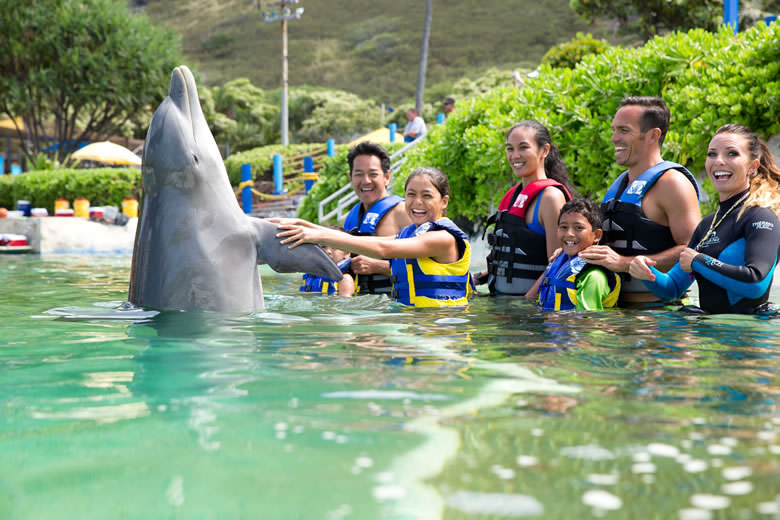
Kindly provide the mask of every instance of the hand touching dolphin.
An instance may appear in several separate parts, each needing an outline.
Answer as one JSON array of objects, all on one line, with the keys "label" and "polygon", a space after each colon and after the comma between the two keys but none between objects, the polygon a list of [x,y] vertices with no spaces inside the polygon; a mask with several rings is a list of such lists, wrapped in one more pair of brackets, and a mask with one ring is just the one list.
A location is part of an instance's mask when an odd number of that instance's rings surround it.
[{"label": "hand touching dolphin", "polygon": [[230,183],[219,151],[201,110],[194,78],[186,65],[173,69],[169,93],[152,118],[145,142],[142,168],[143,192],[139,222],[136,233],[128,301],[139,306],[158,309],[209,310],[227,312],[254,312],[263,308],[263,296],[257,264],[267,263],[278,272],[307,272],[339,280],[342,272],[318,246],[302,247],[290,250],[275,238],[277,226],[264,220],[247,216],[240,209]]}]

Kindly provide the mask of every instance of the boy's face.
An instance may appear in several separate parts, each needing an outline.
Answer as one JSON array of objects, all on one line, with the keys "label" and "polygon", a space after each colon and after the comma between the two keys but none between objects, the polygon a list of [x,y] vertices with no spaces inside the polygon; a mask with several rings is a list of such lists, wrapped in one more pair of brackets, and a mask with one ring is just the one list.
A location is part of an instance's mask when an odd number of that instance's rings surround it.
[{"label": "boy's face", "polygon": [[582,214],[574,212],[567,212],[560,216],[558,224],[557,236],[562,246],[563,252],[568,256],[573,256],[577,254],[582,250],[598,242],[602,235],[602,230],[598,229],[594,231],[589,221]]},{"label": "boy's face", "polygon": [[324,246],[323,249],[326,254],[335,262],[337,262],[349,256],[349,252],[327,246]]}]

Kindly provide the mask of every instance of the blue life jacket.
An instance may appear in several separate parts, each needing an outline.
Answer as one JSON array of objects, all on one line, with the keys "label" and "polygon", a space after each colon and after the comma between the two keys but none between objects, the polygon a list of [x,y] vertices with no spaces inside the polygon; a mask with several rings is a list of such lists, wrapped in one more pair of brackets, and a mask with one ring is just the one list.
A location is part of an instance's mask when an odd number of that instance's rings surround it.
[{"label": "blue life jacket", "polygon": [[570,257],[562,253],[548,266],[539,288],[539,298],[538,307],[543,310],[568,310],[576,308],[577,302],[577,279],[589,269],[601,269],[607,274],[610,290],[609,294],[601,301],[604,308],[614,307],[617,302],[621,286],[620,277],[615,273],[588,263],[577,255]]},{"label": "blue life jacket", "polygon": [[472,291],[469,271],[471,252],[468,236],[449,219],[443,218],[436,221],[428,222],[419,226],[410,225],[399,232],[396,239],[410,238],[430,231],[445,230],[454,236],[458,245],[459,259],[451,264],[441,264],[430,258],[399,258],[391,259],[393,286],[393,297],[403,304],[420,307],[451,306],[465,306]]},{"label": "blue life jacket", "polygon": [[349,233],[355,235],[375,235],[377,226],[386,213],[399,203],[404,201],[402,198],[395,195],[389,195],[374,203],[365,215],[361,215],[363,208],[362,203],[358,202],[350,211],[347,216],[344,225],[344,230]]},{"label": "blue life jacket", "polygon": [[[657,223],[647,218],[642,209],[642,200],[649,190],[666,171],[674,169],[682,172],[693,185],[699,198],[702,193],[693,174],[682,165],[668,161],[662,161],[643,172],[638,178],[628,185],[628,171],[623,172],[613,183],[605,195],[601,207],[604,218],[602,226],[604,231],[602,243],[609,246],[617,253],[624,256],[650,255],[667,250],[677,245],[669,227]],[[647,290],[639,280],[633,280],[625,273],[624,292],[643,292]]]},{"label": "blue life jacket", "polygon": [[[332,295],[338,290],[338,281],[308,273],[303,274],[303,285],[299,289],[300,292],[306,292]],[[351,262],[351,258],[348,257],[339,261],[337,265],[344,274],[349,270]]]},{"label": "blue life jacket", "polygon": [[[365,215],[361,215],[363,208],[362,203],[358,202],[350,211],[346,218],[344,225],[344,231],[354,235],[375,235],[377,226],[382,219],[390,210],[404,200],[396,195],[389,195],[374,203]],[[389,276],[378,274],[355,274],[355,294],[390,294],[392,290],[392,283]]]}]

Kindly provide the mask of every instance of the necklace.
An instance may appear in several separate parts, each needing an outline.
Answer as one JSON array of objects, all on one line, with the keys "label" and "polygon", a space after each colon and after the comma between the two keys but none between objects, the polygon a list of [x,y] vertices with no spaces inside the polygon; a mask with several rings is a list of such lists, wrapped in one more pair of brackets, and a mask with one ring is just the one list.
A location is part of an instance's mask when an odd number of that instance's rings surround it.
[{"label": "necklace", "polygon": [[741,205],[747,198],[750,194],[749,190],[741,196],[739,200],[737,200],[718,220],[717,217],[718,210],[713,217],[711,224],[706,234],[699,242],[694,249],[698,252],[702,245],[708,240],[715,230],[732,211],[733,210]]}]

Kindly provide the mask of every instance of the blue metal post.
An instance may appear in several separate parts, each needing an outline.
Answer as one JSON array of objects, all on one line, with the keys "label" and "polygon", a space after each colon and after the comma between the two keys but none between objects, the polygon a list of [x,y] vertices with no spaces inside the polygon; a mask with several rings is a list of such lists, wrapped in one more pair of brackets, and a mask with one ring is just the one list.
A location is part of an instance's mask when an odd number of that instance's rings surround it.
[{"label": "blue metal post", "polygon": [[273,167],[274,189],[274,195],[280,195],[284,193],[283,186],[283,156],[280,154],[274,154],[273,159]]},{"label": "blue metal post", "polygon": [[241,164],[241,192],[242,208],[245,214],[252,214],[252,168],[250,164]]},{"label": "blue metal post", "polygon": [[739,0],[724,0],[724,24],[732,26],[735,34],[738,32],[738,22]]},{"label": "blue metal post", "polygon": [[20,175],[22,172],[22,166],[17,164],[11,164],[10,169],[11,176],[12,175]]},{"label": "blue metal post", "polygon": [[444,113],[438,113],[437,116],[437,124],[442,124],[444,123],[446,118]]},{"label": "blue metal post", "polygon": [[1,154],[0,157],[0,175],[2,175],[5,173],[4,166],[4,158]]},{"label": "blue metal post", "polygon": [[395,142],[395,137],[397,130],[397,124],[395,123],[391,123],[388,125],[389,133],[389,142],[391,143]]},{"label": "blue metal post", "polygon": [[330,158],[335,156],[335,143],[334,139],[328,139],[327,142],[327,154]]},{"label": "blue metal post", "polygon": [[308,195],[310,191],[317,179],[317,175],[314,169],[314,162],[313,157],[307,156],[309,157],[304,157],[303,163],[304,173],[303,175],[305,188],[305,194]]}]

